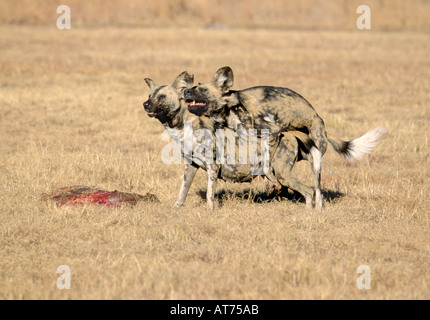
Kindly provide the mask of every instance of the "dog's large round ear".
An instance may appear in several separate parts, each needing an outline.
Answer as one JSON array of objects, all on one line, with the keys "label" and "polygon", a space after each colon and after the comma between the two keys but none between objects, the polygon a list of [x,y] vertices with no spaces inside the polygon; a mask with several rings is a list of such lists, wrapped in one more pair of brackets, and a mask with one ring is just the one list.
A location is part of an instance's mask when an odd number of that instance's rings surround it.
[{"label": "dog's large round ear", "polygon": [[233,86],[234,78],[233,72],[231,68],[227,66],[222,68],[221,68],[216,72],[211,81],[214,85],[220,89],[220,91],[224,93],[229,91],[232,86]]},{"label": "dog's large round ear", "polygon": [[179,92],[181,92],[188,88],[191,88],[193,85],[194,79],[194,75],[190,74],[186,71],[185,71],[178,75],[177,77],[172,84],[173,87]]},{"label": "dog's large round ear", "polygon": [[158,86],[152,79],[146,78],[144,79],[151,91],[154,91],[157,86],[158,88]]}]

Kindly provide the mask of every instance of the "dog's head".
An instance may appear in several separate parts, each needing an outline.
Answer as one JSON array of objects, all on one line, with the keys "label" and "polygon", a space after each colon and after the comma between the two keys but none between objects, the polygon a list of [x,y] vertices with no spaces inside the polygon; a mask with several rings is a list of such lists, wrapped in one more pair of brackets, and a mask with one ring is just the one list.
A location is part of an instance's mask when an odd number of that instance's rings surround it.
[{"label": "dog's head", "polygon": [[184,96],[187,107],[189,111],[199,116],[204,115],[209,117],[224,107],[225,103],[222,96],[229,92],[230,89],[233,85],[234,78],[232,69],[229,67],[223,67],[217,71],[210,82],[205,84],[200,84],[184,91]]},{"label": "dog's head", "polygon": [[170,85],[159,86],[152,80],[146,77],[145,81],[151,90],[148,100],[143,103],[143,106],[149,117],[154,117],[158,119],[163,123],[172,119],[181,109],[181,101],[183,98],[184,90],[193,86],[194,76],[185,71],[184,70]]}]

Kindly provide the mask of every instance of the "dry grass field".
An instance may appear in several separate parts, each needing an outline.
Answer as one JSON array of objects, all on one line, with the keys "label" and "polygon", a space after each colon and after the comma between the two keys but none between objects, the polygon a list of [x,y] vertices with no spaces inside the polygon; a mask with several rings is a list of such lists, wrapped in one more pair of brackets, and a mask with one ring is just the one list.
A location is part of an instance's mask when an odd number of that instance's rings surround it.
[{"label": "dry grass field", "polygon": [[[0,299],[430,299],[430,293],[429,134],[430,106],[430,33],[412,31],[386,32],[379,30],[370,31],[251,29],[244,28],[210,29],[200,27],[154,28],[106,26],[78,27],[65,31],[58,31],[53,25],[0,25]],[[322,183],[326,203],[322,213],[306,210],[304,203],[288,198],[266,198],[262,179],[248,184],[218,183],[217,209],[212,212],[205,210],[206,172],[198,172],[185,206],[178,209],[173,207],[179,188],[183,166],[162,164],[161,158],[163,126],[156,120],[148,118],[141,105],[150,92],[143,80],[147,76],[162,84],[168,84],[184,69],[194,73],[197,82],[207,82],[218,67],[230,65],[235,72],[235,89],[264,84],[289,87],[308,99],[325,121],[328,134],[350,140],[379,125],[388,129],[386,137],[373,153],[360,162],[350,163],[342,159],[330,148],[324,157]],[[95,185],[105,189],[157,194],[162,203],[142,203],[134,207],[108,208],[98,207],[60,208],[40,200],[40,195],[53,189],[73,185]],[[62,264],[71,268],[71,290],[57,290],[57,268]],[[371,290],[359,290],[356,285],[360,264],[371,268]],[[297,174],[311,185],[309,165],[303,161],[297,167]]]}]

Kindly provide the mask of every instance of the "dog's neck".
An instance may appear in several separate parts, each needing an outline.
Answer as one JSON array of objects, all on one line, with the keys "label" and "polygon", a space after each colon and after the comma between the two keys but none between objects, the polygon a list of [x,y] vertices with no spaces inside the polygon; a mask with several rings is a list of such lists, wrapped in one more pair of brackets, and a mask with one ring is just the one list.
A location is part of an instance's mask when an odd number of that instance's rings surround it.
[{"label": "dog's neck", "polygon": [[185,103],[183,99],[182,98],[179,102],[180,105],[178,109],[173,112],[175,113],[165,115],[161,118],[159,118],[159,120],[166,128],[182,130],[184,126],[184,121],[186,121],[186,116],[188,112],[187,112]]},{"label": "dog's neck", "polygon": [[231,90],[227,94],[223,95],[222,99],[222,103],[220,105],[219,101],[216,102],[217,104],[215,109],[214,107],[210,113],[210,118],[215,128],[222,128],[227,126],[227,120],[229,116],[230,112],[229,106],[235,102],[232,101],[235,101],[235,96]]},{"label": "dog's neck", "polygon": [[239,91],[231,90],[230,91],[223,95],[222,98],[228,108],[230,109],[235,106],[240,105],[240,98]]},{"label": "dog's neck", "polygon": [[241,122],[238,116],[234,110],[241,107],[239,92],[232,90],[222,96],[223,104],[211,113],[211,118],[214,123],[214,127],[219,128],[227,127],[234,130],[238,130],[241,126]]}]

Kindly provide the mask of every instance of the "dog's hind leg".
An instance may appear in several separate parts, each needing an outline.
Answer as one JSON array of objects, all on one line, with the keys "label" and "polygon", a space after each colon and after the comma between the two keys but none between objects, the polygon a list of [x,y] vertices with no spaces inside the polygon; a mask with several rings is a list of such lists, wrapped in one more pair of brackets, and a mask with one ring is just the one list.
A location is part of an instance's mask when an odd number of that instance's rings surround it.
[{"label": "dog's hind leg", "polygon": [[309,129],[309,137],[312,141],[313,145],[320,151],[321,155],[321,157],[326,153],[328,142],[327,131],[326,133],[325,126],[324,122],[320,117],[316,118],[312,122],[312,124]]},{"label": "dog's hind leg", "polygon": [[315,189],[315,206],[318,211],[322,210],[323,199],[321,189],[321,181],[322,159],[322,154],[320,150],[314,147],[312,147],[310,151],[310,155],[308,158],[311,167],[313,178]]},{"label": "dog's hind leg", "polygon": [[275,137],[275,139],[273,135],[269,137],[269,143],[268,150],[270,150],[270,154],[263,155],[263,157],[266,157],[265,160],[268,165],[264,165],[265,169],[264,172],[266,181],[268,179],[268,183],[266,183],[267,190],[269,195],[274,192],[278,195],[282,189],[282,185],[276,176],[272,164],[271,166],[270,155],[271,154],[275,155],[278,149],[281,144],[281,140],[283,135]]},{"label": "dog's hind leg", "polygon": [[327,144],[328,140],[327,135],[325,128],[324,121],[318,117],[313,120],[312,124],[309,129],[309,137],[313,142],[314,146],[310,150],[310,155],[308,158],[311,167],[315,189],[315,206],[318,211],[322,210],[323,199],[321,189],[321,179],[322,161],[322,157],[325,153],[327,149]]},{"label": "dog's hind leg", "polygon": [[286,133],[284,137],[282,138],[279,146],[272,160],[271,164],[275,172],[276,177],[282,185],[291,189],[298,192],[304,196],[306,202],[307,208],[312,208],[312,201],[313,189],[300,181],[294,176],[292,171],[294,166],[297,161],[298,157],[298,143],[296,139],[293,135]]},{"label": "dog's hind leg", "polygon": [[178,199],[175,204],[176,207],[182,206],[185,202],[189,189],[194,179],[196,173],[198,169],[198,167],[194,166],[191,164],[186,164],[185,167],[183,178],[179,194]]}]

